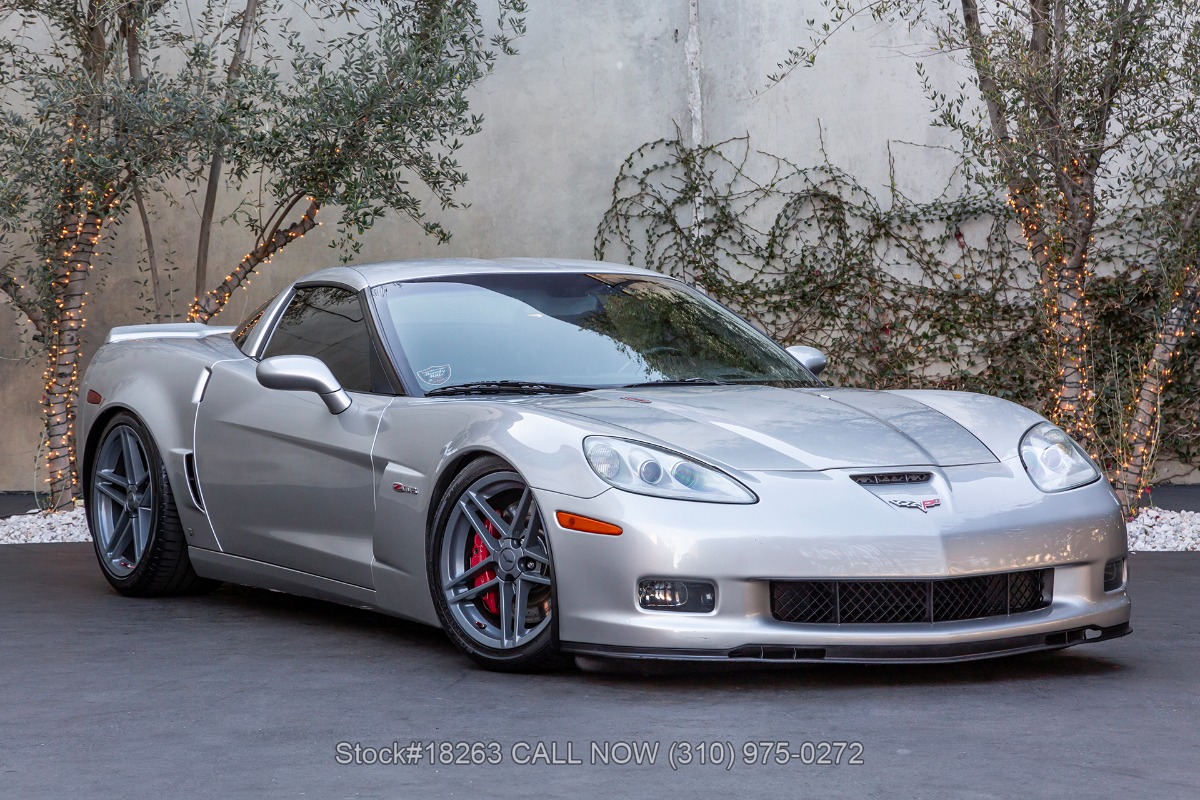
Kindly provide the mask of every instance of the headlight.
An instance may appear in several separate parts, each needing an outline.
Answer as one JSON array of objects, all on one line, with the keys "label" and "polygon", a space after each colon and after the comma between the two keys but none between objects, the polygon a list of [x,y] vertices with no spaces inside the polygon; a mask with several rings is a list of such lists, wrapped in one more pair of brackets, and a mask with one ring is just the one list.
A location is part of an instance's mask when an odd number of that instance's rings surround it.
[{"label": "headlight", "polygon": [[614,487],[636,493],[661,497],[707,502],[749,504],[757,501],[757,497],[733,478],[705,465],[671,452],[649,445],[610,437],[592,436],[584,439],[584,451],[588,462],[597,475]]},{"label": "headlight", "polygon": [[1038,424],[1025,433],[1020,444],[1020,455],[1024,466],[1035,485],[1044,492],[1058,492],[1078,487],[1096,480],[1101,476],[1082,449],[1063,431],[1048,422]]}]

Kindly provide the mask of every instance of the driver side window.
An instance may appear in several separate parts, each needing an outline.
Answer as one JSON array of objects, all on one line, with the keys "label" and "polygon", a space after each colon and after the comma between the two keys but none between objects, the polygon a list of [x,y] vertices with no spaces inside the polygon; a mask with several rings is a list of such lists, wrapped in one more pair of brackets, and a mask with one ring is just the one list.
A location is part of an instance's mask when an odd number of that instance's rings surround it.
[{"label": "driver side window", "polygon": [[392,389],[380,362],[368,329],[363,309],[357,294],[339,287],[317,286],[297,289],[284,314],[274,330],[263,354],[264,358],[280,355],[304,355],[314,357],[324,362],[345,390],[359,392],[391,393]]}]

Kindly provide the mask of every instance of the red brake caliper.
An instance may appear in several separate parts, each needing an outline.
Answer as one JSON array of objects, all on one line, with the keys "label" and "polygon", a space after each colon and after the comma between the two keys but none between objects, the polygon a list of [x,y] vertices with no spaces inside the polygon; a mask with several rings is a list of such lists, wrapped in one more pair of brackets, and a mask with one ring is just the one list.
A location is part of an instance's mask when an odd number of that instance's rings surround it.
[{"label": "red brake caliper", "polygon": [[[489,551],[477,532],[473,537],[470,566],[474,567],[489,559]],[[480,597],[481,602],[491,613],[498,614],[498,590],[494,588],[486,591]],[[494,569],[489,568],[480,573],[474,580],[473,587],[478,587],[496,578],[496,573]],[[498,538],[498,534],[490,522],[485,520],[484,524],[490,534]]]}]

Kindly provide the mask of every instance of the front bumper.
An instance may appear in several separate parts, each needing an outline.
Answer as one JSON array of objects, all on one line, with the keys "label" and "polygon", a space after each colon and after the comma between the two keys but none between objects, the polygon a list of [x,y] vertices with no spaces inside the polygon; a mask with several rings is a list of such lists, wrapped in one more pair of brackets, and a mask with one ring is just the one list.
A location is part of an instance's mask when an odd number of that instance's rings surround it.
[{"label": "front bumper", "polygon": [[[568,652],[608,657],[779,661],[954,661],[1065,647],[1128,634],[1131,604],[1125,587],[1104,591],[1104,564],[1126,554],[1125,524],[1112,492],[1103,482],[1055,495],[1044,495],[1029,484],[1019,463],[1006,463],[935,469],[935,481],[917,490],[939,498],[942,505],[927,513],[891,505],[887,496],[865,490],[840,472],[755,474],[752,488],[761,499],[755,505],[720,505],[663,500],[612,490],[586,500],[539,491],[539,502],[549,521],[559,509],[616,523],[625,529],[619,537],[587,534],[551,526],[561,647]],[[943,578],[1052,567],[1054,596],[1049,606],[1024,613],[946,622],[879,624],[807,624],[781,621],[772,615],[769,583],[774,580]],[[709,614],[643,610],[637,603],[637,584],[644,579],[711,580],[717,587],[716,608]]]}]

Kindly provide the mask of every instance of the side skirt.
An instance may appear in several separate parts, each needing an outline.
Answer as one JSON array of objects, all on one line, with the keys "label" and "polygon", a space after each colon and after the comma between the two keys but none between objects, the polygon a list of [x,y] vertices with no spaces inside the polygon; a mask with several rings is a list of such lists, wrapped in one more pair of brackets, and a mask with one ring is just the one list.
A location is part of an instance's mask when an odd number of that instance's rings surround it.
[{"label": "side skirt", "polygon": [[242,585],[275,590],[316,599],[378,610],[376,594],[373,590],[291,569],[233,555],[195,547],[188,547],[189,558],[196,572],[200,576]]}]

